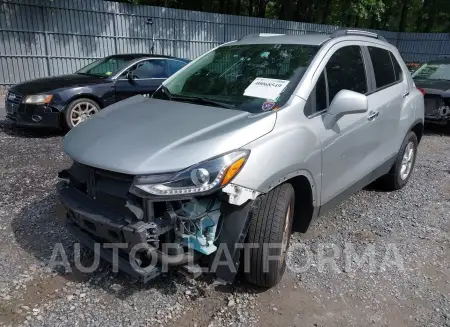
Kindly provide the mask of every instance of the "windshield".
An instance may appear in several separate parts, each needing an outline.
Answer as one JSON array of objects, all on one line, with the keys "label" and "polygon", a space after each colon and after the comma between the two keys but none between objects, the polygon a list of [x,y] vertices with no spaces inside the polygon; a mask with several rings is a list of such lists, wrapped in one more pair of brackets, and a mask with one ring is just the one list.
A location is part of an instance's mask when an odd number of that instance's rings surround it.
[{"label": "windshield", "polygon": [[411,76],[415,79],[419,79],[442,80],[450,80],[450,63],[437,63],[429,62],[431,63],[426,63],[419,67],[415,73]]},{"label": "windshield", "polygon": [[81,74],[91,75],[104,77],[108,77],[112,75],[120,70],[124,68],[135,58],[131,58],[128,56],[124,57],[118,56],[111,57],[107,57],[96,61],[88,65],[76,72],[76,73]]},{"label": "windshield", "polygon": [[291,44],[252,44],[250,45],[234,45],[220,47],[197,60],[183,70],[154,94],[155,98],[177,101],[197,102],[201,104],[216,105],[255,113],[280,107],[289,99],[318,49],[318,46]]}]

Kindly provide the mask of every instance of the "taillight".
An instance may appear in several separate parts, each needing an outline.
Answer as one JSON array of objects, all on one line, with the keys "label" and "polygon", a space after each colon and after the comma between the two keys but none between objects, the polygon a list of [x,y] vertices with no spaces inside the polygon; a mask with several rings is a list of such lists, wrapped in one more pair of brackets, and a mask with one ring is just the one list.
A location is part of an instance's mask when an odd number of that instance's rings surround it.
[{"label": "taillight", "polygon": [[425,94],[425,90],[421,88],[416,88],[422,93],[423,97]]}]

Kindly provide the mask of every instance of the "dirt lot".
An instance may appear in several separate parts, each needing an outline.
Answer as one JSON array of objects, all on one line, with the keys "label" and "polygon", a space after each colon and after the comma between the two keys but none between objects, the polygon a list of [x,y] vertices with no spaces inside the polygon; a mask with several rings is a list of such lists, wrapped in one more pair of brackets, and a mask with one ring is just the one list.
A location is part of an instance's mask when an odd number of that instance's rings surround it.
[{"label": "dirt lot", "polygon": [[[268,291],[252,287],[239,279],[235,285],[214,288],[210,276],[191,281],[176,273],[162,276],[145,286],[122,274],[113,274],[108,264],[101,264],[101,269],[90,275],[51,269],[47,266],[56,242],[62,244],[69,258],[73,258],[73,240],[57,222],[63,212],[54,190],[57,172],[71,163],[61,150],[62,135],[45,132],[33,132],[14,129],[4,122],[0,123],[0,326],[279,326],[450,326],[450,134],[439,128],[429,129],[420,146],[415,173],[408,186],[399,192],[385,193],[370,189],[359,192],[325,217],[314,224],[306,234],[295,233],[292,240],[289,267],[280,286]],[[344,251],[350,244],[360,256],[366,249],[373,249],[375,261],[373,266],[363,263],[357,268],[358,257],[348,261]],[[330,269],[332,260],[322,270],[321,258],[336,255],[335,269]],[[81,262],[88,262],[92,255],[84,250],[81,254]],[[299,250],[301,246],[310,251],[309,262],[305,252]]]}]

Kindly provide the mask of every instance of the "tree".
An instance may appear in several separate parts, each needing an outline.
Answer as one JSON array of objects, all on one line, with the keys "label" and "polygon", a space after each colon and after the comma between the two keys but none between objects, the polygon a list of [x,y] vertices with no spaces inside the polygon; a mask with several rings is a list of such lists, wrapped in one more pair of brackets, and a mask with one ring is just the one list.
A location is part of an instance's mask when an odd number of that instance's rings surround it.
[{"label": "tree", "polygon": [[399,30],[400,32],[404,32],[405,30],[405,26],[407,22],[407,16],[408,12],[407,12],[409,4],[409,0],[403,0],[401,12],[399,26]]},{"label": "tree", "polygon": [[449,0],[116,0],[127,3],[169,7],[192,10],[215,12],[226,14],[244,15],[321,24],[331,24],[350,27],[380,29],[395,31],[434,32],[450,32],[450,9]]}]

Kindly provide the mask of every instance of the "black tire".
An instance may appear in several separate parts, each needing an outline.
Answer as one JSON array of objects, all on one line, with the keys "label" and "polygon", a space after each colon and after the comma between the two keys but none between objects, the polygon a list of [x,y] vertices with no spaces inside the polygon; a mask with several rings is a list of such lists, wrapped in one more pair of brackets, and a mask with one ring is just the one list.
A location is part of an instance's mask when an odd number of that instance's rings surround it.
[{"label": "black tire", "polygon": [[[398,153],[394,164],[389,173],[381,177],[379,181],[379,184],[382,189],[390,191],[398,190],[402,188],[406,185],[410,178],[412,174],[416,160],[418,141],[417,137],[415,133],[411,131],[406,136]],[[410,144],[412,142],[414,151],[413,155],[412,164],[408,175],[405,179],[401,177],[402,162],[406,147]]]},{"label": "black tire", "polygon": [[[275,188],[265,195],[251,220],[247,237],[247,243],[253,243],[258,244],[258,248],[251,249],[249,258],[244,258],[249,261],[249,271],[245,271],[246,280],[253,284],[264,287],[274,287],[281,279],[285,270],[286,262],[286,252],[289,245],[289,241],[291,233],[294,214],[295,200],[295,193],[291,184],[285,183]],[[285,252],[279,247],[267,250],[267,244],[282,244],[283,240],[286,242]],[[273,261],[273,256],[279,256],[280,260]],[[270,255],[272,260],[268,261]],[[266,243],[266,248],[263,247]]]},{"label": "black tire", "polygon": [[74,100],[68,104],[65,111],[64,112],[64,127],[67,131],[73,128],[75,126],[74,125],[71,119],[72,113],[73,110],[79,105],[85,103],[90,105],[94,107],[97,113],[100,109],[101,109],[98,103],[93,100],[86,98],[80,98]]}]

